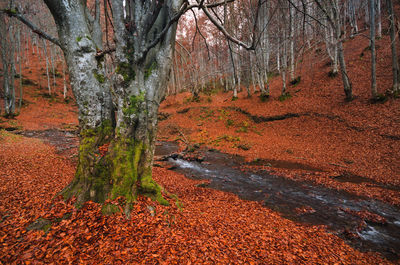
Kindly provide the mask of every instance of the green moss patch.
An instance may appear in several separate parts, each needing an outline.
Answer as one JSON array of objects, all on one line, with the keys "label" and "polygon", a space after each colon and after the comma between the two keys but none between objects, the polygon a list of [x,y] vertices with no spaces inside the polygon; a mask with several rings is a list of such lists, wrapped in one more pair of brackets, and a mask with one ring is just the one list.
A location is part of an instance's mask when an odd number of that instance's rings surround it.
[{"label": "green moss patch", "polygon": [[136,74],[132,66],[128,63],[122,63],[117,66],[116,73],[117,73],[123,76],[124,82],[126,82],[127,83],[133,80],[135,80]]}]

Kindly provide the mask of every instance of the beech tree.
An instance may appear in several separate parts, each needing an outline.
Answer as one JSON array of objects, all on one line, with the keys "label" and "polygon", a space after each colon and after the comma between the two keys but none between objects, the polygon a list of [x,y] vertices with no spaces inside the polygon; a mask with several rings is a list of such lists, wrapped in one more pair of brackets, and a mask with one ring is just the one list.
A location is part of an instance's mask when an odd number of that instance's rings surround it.
[{"label": "beech tree", "polygon": [[343,83],[344,93],[345,91],[346,100],[353,100],[352,89],[352,85],[348,76],[346,66],[344,54],[343,44],[344,38],[343,34],[344,32],[343,28],[344,26],[342,22],[342,15],[340,3],[338,0],[329,1],[323,0],[314,0],[319,9],[324,13],[328,22],[333,29],[336,42],[336,46],[338,59]]},{"label": "beech tree", "polygon": [[376,81],[376,55],[375,38],[376,34],[375,33],[376,29],[375,28],[375,0],[371,0],[369,1],[370,13],[370,38],[371,58],[371,93],[372,99],[376,99],[378,95]]},{"label": "beech tree", "polygon": [[389,29],[390,39],[391,43],[390,43],[392,55],[392,64],[393,82],[391,91],[388,92],[392,93],[399,93],[400,91],[400,72],[398,58],[396,44],[397,43],[396,38],[396,28],[394,11],[393,4],[392,0],[387,0],[388,15]]},{"label": "beech tree", "polygon": [[[175,42],[177,23],[182,14],[193,8],[201,9],[210,20],[230,41],[247,49],[254,49],[254,41],[250,44],[231,36],[212,14],[212,9],[231,2],[226,0],[212,3],[201,1],[192,3],[182,0],[152,0],[140,1],[128,0],[124,1],[116,0],[105,1],[103,8],[108,25],[112,25],[112,31],[106,27],[106,32],[113,35],[113,44],[103,47],[103,39],[109,40],[110,36],[103,36],[100,11],[103,3],[99,0],[94,1],[94,9],[91,11],[86,0],[44,0],[54,19],[57,28],[58,38],[51,36],[29,21],[16,9],[6,9],[2,11],[22,21],[42,37],[58,45],[63,51],[70,77],[71,85],[79,109],[80,141],[78,163],[74,180],[62,192],[65,198],[76,196],[78,205],[90,200],[100,202],[122,196],[127,200],[124,211],[129,218],[131,206],[139,194],[147,196],[163,204],[168,204],[161,194],[161,188],[152,178],[152,168],[157,126],[157,115],[159,105],[164,96],[172,64]],[[110,68],[105,61],[111,52],[115,63]],[[105,210],[112,210],[110,205],[105,205]]]},{"label": "beech tree", "polygon": [[[15,39],[13,34],[15,23],[6,16],[0,13],[0,50],[2,69],[3,81],[2,85],[4,100],[4,108],[5,116],[14,116],[15,114],[16,101],[15,92],[15,86],[14,82],[16,73],[15,68],[14,54],[15,52]],[[4,2],[0,2],[1,5],[4,6]]]}]

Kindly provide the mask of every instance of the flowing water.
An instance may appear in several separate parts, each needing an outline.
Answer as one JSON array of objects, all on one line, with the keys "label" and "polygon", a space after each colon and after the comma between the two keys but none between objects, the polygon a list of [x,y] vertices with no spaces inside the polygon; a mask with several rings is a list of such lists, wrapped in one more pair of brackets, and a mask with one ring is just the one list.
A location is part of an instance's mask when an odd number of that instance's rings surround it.
[{"label": "flowing water", "polygon": [[[351,245],[363,251],[378,251],[390,259],[400,259],[400,209],[383,202],[358,196],[342,191],[338,191],[307,182],[301,182],[274,175],[267,171],[243,171],[238,168],[245,163],[242,157],[229,155],[213,150],[201,150],[201,158],[197,161],[189,161],[177,153],[178,145],[172,142],[157,142],[155,155],[159,158],[163,157],[171,165],[170,169],[182,173],[191,178],[210,180],[208,187],[236,194],[242,198],[248,200],[262,201],[265,206],[279,212],[286,218],[307,224],[316,225],[326,225],[330,231],[345,239]],[[27,131],[20,133],[26,136],[39,138],[57,147],[57,151],[62,153],[71,149],[76,150],[78,142],[76,135],[70,132],[53,130],[45,131]],[[303,164],[280,161],[258,161],[277,167],[302,169],[310,171],[318,171],[318,168],[308,168]],[[385,221],[380,222],[370,218],[361,218],[356,213],[361,211],[374,214],[380,217]],[[346,176],[339,176],[337,181],[352,181],[352,177]],[[363,177],[355,177],[357,181],[364,181]],[[386,187],[397,191],[399,187]]]},{"label": "flowing water", "polygon": [[[197,179],[206,179],[211,181],[208,187],[234,193],[243,199],[250,200],[263,201],[265,206],[279,212],[286,218],[307,224],[318,225],[326,225],[330,231],[343,238],[352,245],[364,251],[378,251],[390,259],[400,259],[400,209],[383,202],[358,196],[342,191],[334,190],[307,182],[301,182],[274,175],[266,171],[253,172],[249,171],[244,172],[238,168],[243,164],[243,158],[213,151],[203,151],[202,162],[185,160],[182,156],[173,155],[168,158],[168,162],[173,165],[172,169],[182,173],[189,177]],[[361,211],[375,214],[375,216],[382,217],[383,223],[373,219],[366,220],[354,214]]]}]

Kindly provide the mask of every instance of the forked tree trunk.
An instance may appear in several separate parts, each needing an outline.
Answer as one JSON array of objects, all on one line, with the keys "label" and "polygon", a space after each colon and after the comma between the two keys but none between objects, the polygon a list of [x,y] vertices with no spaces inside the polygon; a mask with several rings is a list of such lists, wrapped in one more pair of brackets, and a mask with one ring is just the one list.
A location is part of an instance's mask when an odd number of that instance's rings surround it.
[{"label": "forked tree trunk", "polygon": [[[171,69],[177,24],[175,19],[166,29],[168,21],[177,14],[183,2],[182,0],[150,1],[131,1],[111,0],[114,32],[115,46],[115,69],[110,76],[106,76],[103,57],[97,53],[101,38],[97,29],[93,24],[99,21],[98,8],[96,14],[96,18],[92,18],[83,1],[79,0],[45,0],[55,20],[61,44],[66,60],[71,81],[71,86],[79,108],[80,140],[78,163],[75,177],[71,184],[61,192],[67,198],[76,196],[79,204],[89,200],[100,202],[122,196],[126,198],[125,214],[129,217],[131,206],[140,193],[164,204],[168,203],[161,194],[161,187],[152,179],[152,168],[157,128],[157,114],[159,105],[164,95]],[[165,28],[165,34],[158,38],[159,34]],[[97,0],[96,5],[101,2]]]},{"label": "forked tree trunk", "polygon": [[[113,15],[115,31],[117,67],[113,90],[113,100],[117,107],[117,114],[115,136],[109,147],[109,156],[112,168],[112,182],[111,197],[124,196],[127,200],[125,211],[129,216],[130,206],[139,194],[143,194],[163,204],[168,204],[161,194],[161,187],[152,179],[152,168],[157,128],[157,116],[159,105],[164,96],[172,64],[176,31],[176,22],[171,26],[161,42],[147,52],[142,52],[143,46],[152,41],[156,31],[160,32],[165,26],[168,20],[177,10],[180,5],[172,1],[164,4],[151,28],[140,27],[143,22],[140,17],[130,17],[131,21],[137,25],[136,32],[138,38],[133,40],[128,36],[129,32],[125,28],[125,21],[122,2],[118,0],[113,0]],[[148,6],[136,2],[131,4],[135,11],[144,14]],[[150,32],[146,37],[145,31]]]}]

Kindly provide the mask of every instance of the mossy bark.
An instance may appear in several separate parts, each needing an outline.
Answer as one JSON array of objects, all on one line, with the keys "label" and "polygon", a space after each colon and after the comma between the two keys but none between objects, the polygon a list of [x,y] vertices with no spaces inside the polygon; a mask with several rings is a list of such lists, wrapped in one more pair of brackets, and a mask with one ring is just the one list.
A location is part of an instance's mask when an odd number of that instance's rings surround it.
[{"label": "mossy bark", "polygon": [[152,167],[154,154],[157,118],[153,116],[157,114],[158,105],[150,101],[146,100],[144,93],[139,93],[139,95],[126,97],[123,104],[122,111],[118,111],[116,134],[110,145],[108,158],[111,162],[112,188],[110,198],[113,199],[122,196],[126,198],[126,202],[125,213],[129,215],[130,206],[136,199],[139,194],[146,196],[162,204],[167,205],[168,203],[163,197],[161,193],[161,188],[152,178]]},{"label": "mossy bark", "polygon": [[125,198],[126,202],[124,212],[128,217],[132,205],[136,200],[139,194],[145,196],[164,205],[168,205],[168,201],[164,199],[161,193],[161,187],[152,179],[152,160],[153,154],[151,150],[151,147],[145,144],[146,140],[137,138],[124,136],[118,133],[110,146],[108,159],[111,163],[111,177],[112,187],[109,196],[110,199],[114,199],[121,196]]},{"label": "mossy bark", "polygon": [[[140,193],[164,204],[168,203],[162,198],[160,186],[155,183],[151,176],[156,132],[158,107],[164,95],[171,67],[176,34],[177,22],[168,26],[168,31],[159,38],[159,34],[182,7],[183,0],[161,1],[159,10],[155,13],[149,11],[153,1],[131,1],[131,8],[137,15],[126,17],[124,2],[119,0],[111,0],[115,45],[115,71],[109,79],[105,69],[104,57],[97,57],[101,42],[93,32],[93,22],[89,21],[85,3],[77,0],[61,1],[45,0],[56,22],[61,45],[65,56],[70,74],[71,84],[78,106],[81,135],[77,170],[73,182],[61,192],[67,198],[76,196],[79,205],[89,200],[101,203],[122,196],[126,198],[126,213],[130,211],[130,206]],[[99,148],[109,143],[107,153],[103,153],[104,149]],[[103,121],[115,119],[115,123]],[[114,211],[115,207],[103,207]],[[136,25],[128,28],[127,25]]]},{"label": "mossy bark", "polygon": [[106,121],[101,125],[94,129],[85,129],[80,132],[80,142],[77,168],[74,179],[61,193],[66,200],[74,196],[77,198],[77,204],[80,205],[87,201],[104,202],[105,199],[111,188],[111,184],[110,177],[111,169],[108,157],[103,155],[100,151],[100,147],[103,146],[111,141],[113,133],[113,128],[110,121]]},{"label": "mossy bark", "polygon": [[[132,205],[140,194],[160,203],[167,206],[169,202],[164,199],[161,192],[162,188],[152,179],[152,168],[154,148],[154,132],[155,128],[144,122],[140,122],[136,120],[137,126],[118,128],[114,136],[114,128],[111,123],[107,121],[97,128],[84,130],[80,134],[80,143],[77,170],[73,181],[61,193],[65,199],[76,197],[78,207],[88,200],[103,203],[108,199],[115,199],[119,197],[124,197],[126,202],[124,212],[129,218],[130,210]],[[116,211],[108,205],[103,206],[105,214]],[[100,151],[101,147],[107,145],[108,147],[107,153]],[[126,119],[130,119],[132,113],[126,112]],[[147,112],[136,109],[136,112],[147,114]]]}]

